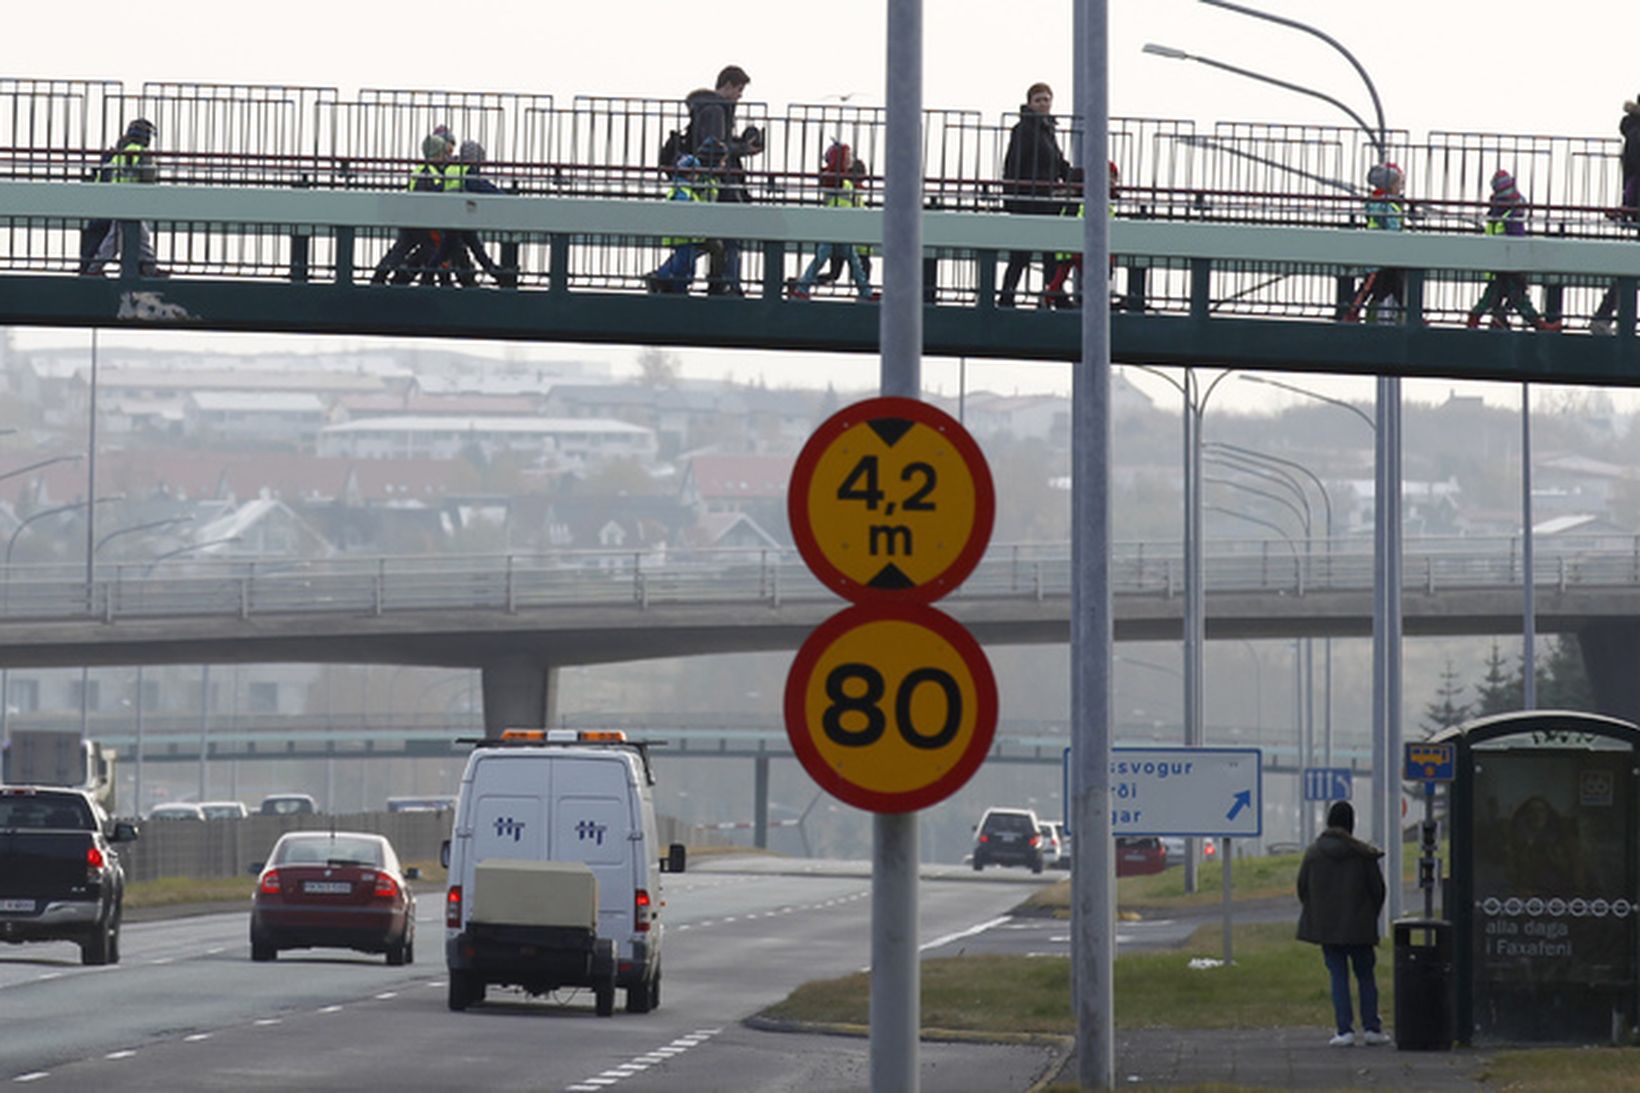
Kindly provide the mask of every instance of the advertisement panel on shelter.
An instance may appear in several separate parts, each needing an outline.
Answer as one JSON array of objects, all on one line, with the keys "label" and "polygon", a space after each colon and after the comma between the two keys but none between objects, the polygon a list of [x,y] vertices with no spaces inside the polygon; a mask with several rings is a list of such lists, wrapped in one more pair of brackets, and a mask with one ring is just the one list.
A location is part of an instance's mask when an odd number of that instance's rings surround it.
[{"label": "advertisement panel on shelter", "polygon": [[1522,1039],[1557,1039],[1607,1031],[1614,1001],[1634,983],[1636,925],[1640,918],[1634,875],[1633,754],[1628,750],[1524,749],[1478,752],[1475,765],[1474,828],[1474,893],[1475,1019],[1478,1033]]}]

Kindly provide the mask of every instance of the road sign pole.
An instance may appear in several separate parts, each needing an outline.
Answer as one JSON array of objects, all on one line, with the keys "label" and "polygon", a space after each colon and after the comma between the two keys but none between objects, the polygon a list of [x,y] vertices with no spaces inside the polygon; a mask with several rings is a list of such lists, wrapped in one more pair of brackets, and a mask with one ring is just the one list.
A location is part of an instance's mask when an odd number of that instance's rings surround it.
[{"label": "road sign pole", "polygon": [[1073,769],[1072,972],[1077,1083],[1084,1089],[1111,1089],[1115,1084],[1113,965],[1116,951],[1111,776],[1112,712],[1114,639],[1111,613],[1109,468],[1111,455],[1108,185],[1108,0],[1075,0],[1073,26],[1075,49],[1074,109],[1083,124],[1077,154],[1084,172],[1087,214],[1083,220],[1081,358],[1072,377],[1072,503],[1071,694]]},{"label": "road sign pole", "polygon": [[1220,862],[1222,870],[1222,883],[1221,887],[1223,920],[1223,960],[1226,965],[1231,964],[1233,959],[1232,938],[1232,878],[1233,840],[1226,836],[1222,841]]},{"label": "road sign pole", "polygon": [[[920,361],[922,337],[921,155],[922,65],[922,0],[889,0],[886,42],[886,147],[884,233],[884,288],[880,320],[881,394],[920,398]],[[918,963],[917,812],[877,813],[874,820],[870,1017],[870,1088],[873,1093],[916,1093],[919,1088],[920,984]]]}]

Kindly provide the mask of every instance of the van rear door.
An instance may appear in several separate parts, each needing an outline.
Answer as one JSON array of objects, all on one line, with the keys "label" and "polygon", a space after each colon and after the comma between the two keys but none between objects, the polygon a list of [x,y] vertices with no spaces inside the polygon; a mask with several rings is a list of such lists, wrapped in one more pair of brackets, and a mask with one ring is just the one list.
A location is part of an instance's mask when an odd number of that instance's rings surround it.
[{"label": "van rear door", "polygon": [[473,870],[479,861],[495,858],[542,860],[548,857],[550,813],[546,803],[552,764],[547,759],[510,755],[499,761],[480,761],[471,784],[475,796],[468,818],[471,839],[470,852],[464,857],[462,884],[473,885]]},{"label": "van rear door", "polygon": [[562,756],[553,765],[552,860],[585,862],[597,876],[599,893],[598,936],[618,940],[622,954],[634,928],[634,891],[632,794],[628,779],[628,764],[618,755],[592,757]]}]

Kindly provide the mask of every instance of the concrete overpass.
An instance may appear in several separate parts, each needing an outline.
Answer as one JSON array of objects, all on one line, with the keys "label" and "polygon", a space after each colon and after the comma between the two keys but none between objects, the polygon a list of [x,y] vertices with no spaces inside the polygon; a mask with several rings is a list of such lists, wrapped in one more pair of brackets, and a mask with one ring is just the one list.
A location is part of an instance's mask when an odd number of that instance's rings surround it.
[{"label": "concrete overpass", "polygon": [[[103,566],[91,584],[69,567],[14,567],[0,579],[0,667],[63,667],[181,663],[383,663],[482,669],[487,726],[552,720],[558,667],[690,655],[795,649],[815,626],[843,606],[792,554],[731,552],[660,561],[628,553],[371,558],[279,563],[191,562],[162,577]],[[1363,545],[1317,550],[1307,557],[1287,543],[1222,544],[1207,560],[1208,639],[1367,636],[1371,631],[1371,554]],[[1536,615],[1539,632],[1577,634],[1603,710],[1622,716],[1640,713],[1634,649],[1640,648],[1640,546],[1606,541],[1565,541],[1538,547]],[[1403,620],[1408,637],[1520,633],[1522,600],[1517,545],[1512,540],[1436,540],[1407,542]],[[1066,642],[1072,568],[1068,546],[995,546],[967,582],[940,605],[988,645]],[[1182,585],[1176,547],[1127,543],[1113,557],[1115,630],[1118,641],[1177,640],[1181,633]]]}]

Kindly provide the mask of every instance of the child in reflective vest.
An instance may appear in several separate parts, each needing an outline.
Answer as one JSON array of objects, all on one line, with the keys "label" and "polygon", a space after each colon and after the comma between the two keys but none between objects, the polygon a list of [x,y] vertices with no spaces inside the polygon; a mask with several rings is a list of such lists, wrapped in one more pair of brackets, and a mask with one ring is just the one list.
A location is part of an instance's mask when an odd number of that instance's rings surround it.
[{"label": "child in reflective vest", "polygon": [[[851,176],[851,169],[854,162],[850,145],[834,141],[825,152],[820,178],[822,203],[828,208],[850,209],[862,207],[863,197]],[[850,243],[822,243],[801,277],[790,285],[789,295],[796,300],[809,298],[822,268],[837,254],[847,262],[858,298],[863,300],[875,297],[859,248]]]},{"label": "child in reflective vest", "polygon": [[[714,242],[701,237],[664,237],[662,243],[673,248],[666,261],[655,271],[644,277],[648,292],[667,294],[687,294],[693,281],[697,259],[702,253],[711,254]],[[677,160],[665,200],[680,202],[711,203],[715,201],[717,185],[715,174],[703,166],[702,161],[693,154],[684,154]]]},{"label": "child in reflective vest", "polygon": [[[1080,306],[1080,299],[1065,288],[1073,270],[1080,282],[1083,266],[1083,255],[1079,252],[1059,252],[1055,254],[1056,265],[1053,275],[1045,288],[1038,307],[1075,309]],[[1082,168],[1072,168],[1067,179],[1069,199],[1061,210],[1061,215],[1081,220],[1085,214],[1084,187],[1085,173]],[[1112,160],[1109,164],[1109,195],[1112,203],[1108,214],[1114,219],[1114,205],[1119,177],[1117,165]],[[1114,273],[1115,259],[1113,254],[1110,260],[1110,270]]]},{"label": "child in reflective vest", "polygon": [[[1398,322],[1404,302],[1405,270],[1398,268],[1381,268],[1368,274],[1342,320],[1348,322],[1359,321],[1364,306],[1368,322]],[[1368,172],[1368,180],[1373,189],[1365,205],[1366,225],[1369,230],[1397,232],[1403,230],[1407,209],[1401,196],[1404,188],[1404,173],[1394,162],[1374,165]]]},{"label": "child in reflective vest", "polygon": [[[1508,328],[1508,309],[1513,305],[1530,328],[1550,332],[1559,331],[1562,327],[1560,320],[1546,321],[1532,304],[1525,275],[1520,272],[1492,272],[1485,275],[1488,284],[1482,296],[1468,312],[1466,327],[1477,328],[1483,314],[1491,313],[1491,327]],[[1488,236],[1521,237],[1526,236],[1527,203],[1510,171],[1500,168],[1493,174],[1490,185],[1492,192],[1484,231]]]}]

